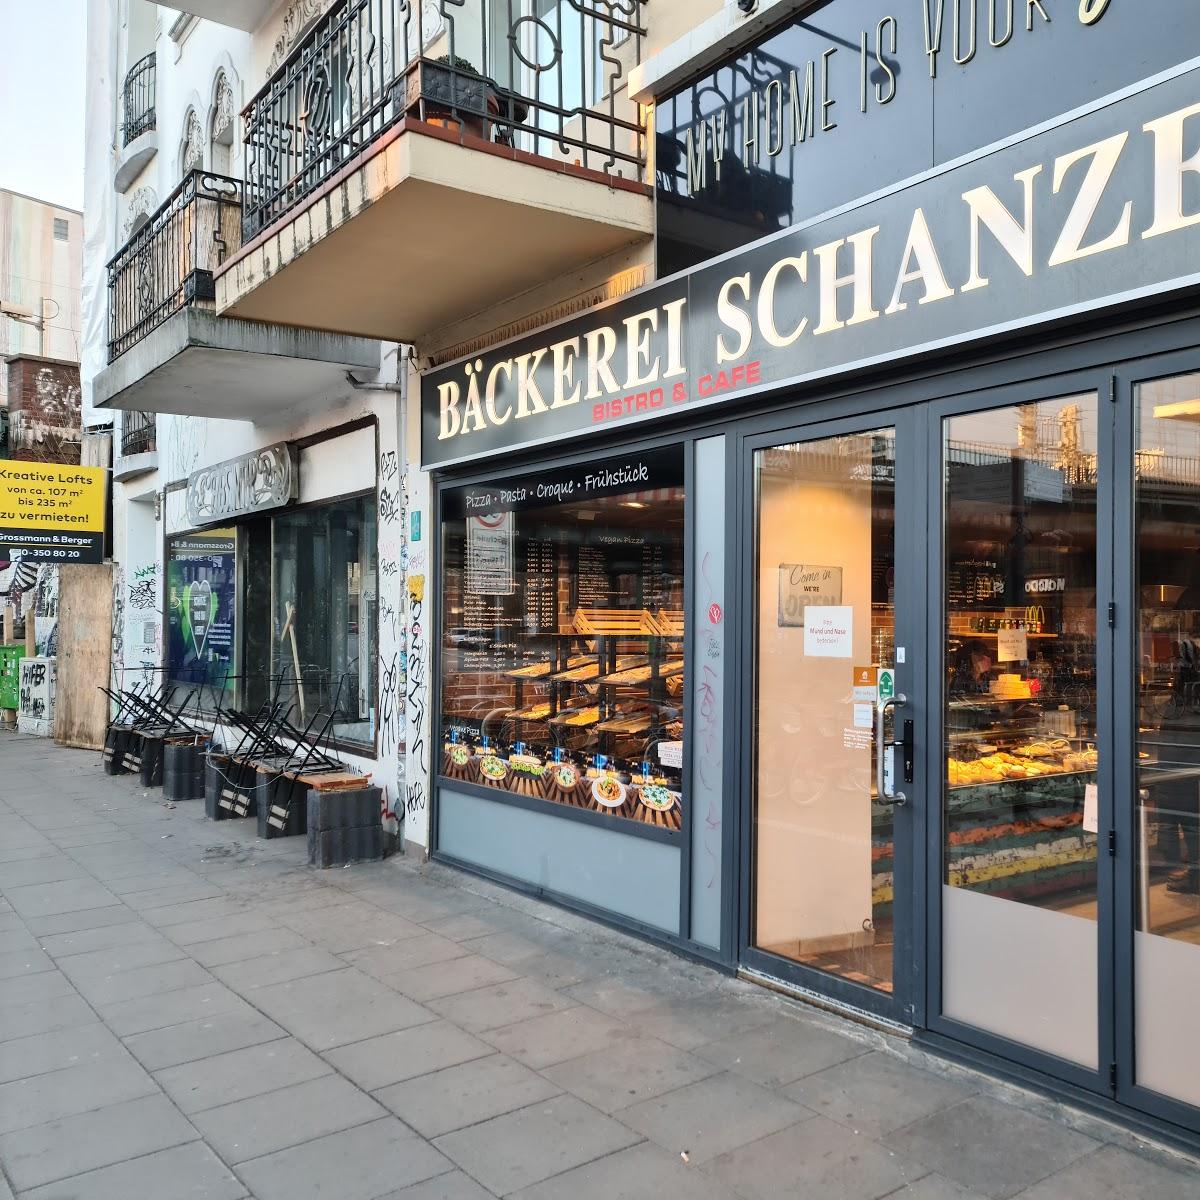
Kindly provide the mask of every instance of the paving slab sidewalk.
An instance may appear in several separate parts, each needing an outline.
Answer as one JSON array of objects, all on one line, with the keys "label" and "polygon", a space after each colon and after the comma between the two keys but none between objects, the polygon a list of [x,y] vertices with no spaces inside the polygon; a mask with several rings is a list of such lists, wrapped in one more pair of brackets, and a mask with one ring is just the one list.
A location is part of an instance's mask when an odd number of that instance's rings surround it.
[{"label": "paving slab sidewalk", "polygon": [[258,842],[252,822],[205,822],[202,802],[171,805],[130,778],[104,776],[99,757],[0,732],[0,1200],[307,1200],[622,1200],[743,1200],[787,1196],[831,1200],[1193,1200],[1200,1192],[1200,1164],[1084,1113],[930,1057],[902,1041],[814,1011],[586,920],[445,867],[404,858],[323,873],[306,866],[303,839]]}]

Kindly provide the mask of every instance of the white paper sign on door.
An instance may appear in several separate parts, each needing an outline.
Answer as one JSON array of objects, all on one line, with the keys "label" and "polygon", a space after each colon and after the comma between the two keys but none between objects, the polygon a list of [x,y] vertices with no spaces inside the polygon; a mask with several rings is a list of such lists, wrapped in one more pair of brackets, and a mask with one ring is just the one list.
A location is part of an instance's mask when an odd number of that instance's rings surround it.
[{"label": "white paper sign on door", "polygon": [[873,729],[875,708],[871,703],[853,703],[854,727],[860,729]]},{"label": "white paper sign on door", "polygon": [[1099,829],[1098,796],[1098,785],[1088,783],[1085,787],[1085,794],[1083,820],[1083,832],[1098,833]]},{"label": "white paper sign on door", "polygon": [[808,606],[805,610],[804,652],[807,657],[853,658],[853,606]]}]

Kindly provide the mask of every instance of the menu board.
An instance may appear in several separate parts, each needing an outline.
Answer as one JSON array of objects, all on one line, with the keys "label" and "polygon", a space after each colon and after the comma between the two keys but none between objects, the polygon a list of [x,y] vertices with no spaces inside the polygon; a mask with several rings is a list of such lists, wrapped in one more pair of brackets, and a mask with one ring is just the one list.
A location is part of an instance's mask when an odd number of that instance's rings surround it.
[{"label": "menu board", "polygon": [[553,541],[531,539],[525,543],[524,552],[525,583],[523,596],[524,610],[524,627],[528,634],[551,633],[557,632],[558,616],[557,591],[557,546]]},{"label": "menu board", "polygon": [[582,544],[578,550],[576,577],[576,605],[582,608],[605,608],[618,607],[608,555],[603,547]]}]

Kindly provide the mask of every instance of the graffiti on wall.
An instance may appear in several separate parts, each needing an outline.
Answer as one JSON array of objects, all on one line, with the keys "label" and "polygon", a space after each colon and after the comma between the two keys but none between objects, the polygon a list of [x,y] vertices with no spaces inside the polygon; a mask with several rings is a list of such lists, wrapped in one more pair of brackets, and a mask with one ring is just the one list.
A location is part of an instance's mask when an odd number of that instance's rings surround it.
[{"label": "graffiti on wall", "polygon": [[377,602],[378,614],[378,728],[381,757],[397,760],[397,785],[394,792],[385,791],[385,826],[398,823],[404,817],[403,790],[404,721],[407,669],[407,657],[402,601],[395,582],[405,569],[405,513],[407,506],[401,475],[399,452],[387,449],[380,454],[378,465],[378,547],[379,577]]},{"label": "graffiti on wall", "polygon": [[428,752],[424,727],[426,711],[426,668],[424,660],[426,649],[424,624],[425,576],[420,574],[410,574],[408,579],[409,625],[409,665],[406,697],[412,731],[410,739],[405,804],[409,815],[425,810],[426,804],[425,778],[429,767]]},{"label": "graffiti on wall", "polygon": [[124,644],[125,655],[122,664],[126,669],[140,669],[143,679],[148,682],[157,670],[161,652],[162,626],[160,595],[160,566],[154,561],[134,567],[125,579]]},{"label": "graffiti on wall", "polygon": [[18,716],[37,721],[52,721],[53,715],[55,676],[55,663],[47,658],[26,658],[21,660],[19,674]]}]

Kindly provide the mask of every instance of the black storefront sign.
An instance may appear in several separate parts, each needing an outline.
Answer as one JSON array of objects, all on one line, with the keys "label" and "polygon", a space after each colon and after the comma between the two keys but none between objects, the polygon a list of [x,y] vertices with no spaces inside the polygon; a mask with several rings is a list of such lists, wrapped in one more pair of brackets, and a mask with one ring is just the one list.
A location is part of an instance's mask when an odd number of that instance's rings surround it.
[{"label": "black storefront sign", "polygon": [[813,6],[655,105],[658,274],[684,269],[1007,137],[1183,62],[1195,50],[1182,29],[1185,4],[1175,0],[859,0]]},{"label": "black storefront sign", "polygon": [[980,155],[812,221],[569,322],[431,373],[423,381],[422,463],[437,466],[586,433],[617,430],[690,408],[732,401],[770,387],[807,382],[1200,284],[1200,69],[1183,70]]}]

